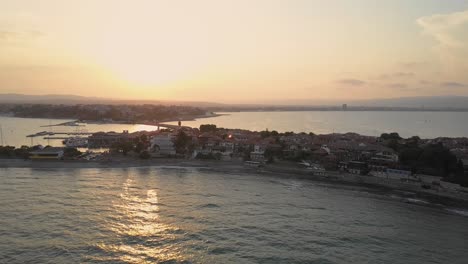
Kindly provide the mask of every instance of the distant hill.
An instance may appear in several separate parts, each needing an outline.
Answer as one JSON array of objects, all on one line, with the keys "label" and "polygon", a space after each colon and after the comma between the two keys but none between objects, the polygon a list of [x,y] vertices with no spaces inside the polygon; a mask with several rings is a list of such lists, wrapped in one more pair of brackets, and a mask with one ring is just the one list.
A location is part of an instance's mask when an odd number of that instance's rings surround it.
[{"label": "distant hill", "polygon": [[14,94],[0,94],[0,103],[35,103],[42,104],[40,103],[49,104],[73,104],[87,102],[100,102],[109,101],[109,99],[100,98],[94,97],[88,97],[72,95],[59,95],[55,94],[43,95],[36,95]]},{"label": "distant hill", "polygon": [[468,97],[464,96],[421,96],[419,97],[384,98],[378,99],[356,100],[336,100],[332,99],[328,100],[313,100],[303,99],[282,101],[270,102],[269,105],[296,106],[339,106],[343,104],[353,107],[384,107],[407,108],[418,108],[425,109],[429,108],[438,109],[468,109]]},{"label": "distant hill", "polygon": [[94,97],[89,97],[73,95],[59,95],[55,94],[43,95],[8,94],[0,94],[0,103],[29,104],[150,104],[173,105],[203,107],[221,107],[225,104],[213,103],[209,102],[187,101],[176,101],[154,100],[126,100],[106,98]]},{"label": "distant hill", "polygon": [[362,100],[351,102],[348,104],[359,106],[368,106],[391,107],[402,107],[425,108],[437,108],[435,109],[445,108],[449,109],[458,108],[468,109],[468,97],[460,96],[438,96],[434,97],[428,96],[421,97],[412,97],[394,98],[386,99],[366,100]]},{"label": "distant hill", "polygon": [[221,109],[226,108],[234,109],[253,108],[258,108],[278,106],[285,108],[302,106],[306,107],[319,106],[340,106],[345,103],[350,107],[386,107],[405,108],[428,109],[468,109],[468,97],[464,96],[429,96],[413,97],[389,98],[366,100],[321,100],[305,99],[262,102],[243,104],[228,104],[208,102],[192,101],[147,100],[128,100],[105,98],[70,95],[59,95],[55,94],[43,95],[5,94],[0,94],[0,103],[20,103],[43,104],[150,104],[173,105],[201,107],[209,107]]}]

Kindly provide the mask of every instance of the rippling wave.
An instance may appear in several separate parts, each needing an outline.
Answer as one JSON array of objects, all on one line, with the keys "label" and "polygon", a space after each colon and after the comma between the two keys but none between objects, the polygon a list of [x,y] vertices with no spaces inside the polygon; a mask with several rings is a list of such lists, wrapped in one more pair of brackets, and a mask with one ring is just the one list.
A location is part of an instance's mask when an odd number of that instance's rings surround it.
[{"label": "rippling wave", "polygon": [[84,169],[64,170],[0,169],[0,263],[389,263],[467,263],[466,239],[468,235],[467,210],[430,206],[414,197],[409,198],[402,194],[379,194],[376,190],[319,183],[303,180],[240,174],[225,174],[194,169],[184,170],[150,167],[142,169]]}]

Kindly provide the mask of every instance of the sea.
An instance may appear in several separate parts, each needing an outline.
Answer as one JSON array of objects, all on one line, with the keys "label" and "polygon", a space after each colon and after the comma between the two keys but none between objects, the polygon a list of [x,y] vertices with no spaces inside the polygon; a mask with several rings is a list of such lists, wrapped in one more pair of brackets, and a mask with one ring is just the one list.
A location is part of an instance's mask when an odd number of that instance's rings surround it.
[{"label": "sea", "polygon": [[[293,131],[320,134],[356,132],[363,135],[378,136],[383,133],[396,132],[405,137],[418,136],[422,138],[451,137],[468,137],[468,112],[405,112],[397,111],[393,112],[387,111],[309,111],[281,112],[221,112],[218,117],[203,118],[191,121],[182,121],[182,125],[194,127],[198,127],[202,124],[214,124],[219,127],[248,129],[253,131],[274,130],[281,132]],[[91,132],[108,131],[121,132],[126,130],[130,132],[146,130],[154,130],[158,127],[134,124],[84,124],[78,127],[48,126],[73,120],[40,119],[7,117],[0,117],[1,140],[0,144],[17,146],[26,145],[61,145],[62,140],[47,140],[42,137],[29,138],[25,136],[42,131],[63,132]],[[179,122],[168,122],[169,124],[175,125]]]},{"label": "sea", "polygon": [[220,173],[201,168],[179,167],[143,167],[139,168],[62,169],[0,168],[0,263],[239,263],[389,263],[396,264],[443,263],[468,264],[468,211],[458,208],[447,208],[416,199],[406,199],[408,193],[402,194],[350,186],[251,173]]},{"label": "sea", "polygon": [[[255,173],[217,172],[202,168],[153,166],[136,168],[0,168],[0,263],[327,263],[468,263],[468,209],[450,208],[430,201],[422,200],[411,194],[326,183],[288,177],[268,176]],[[404,136],[416,135],[427,138],[442,136],[468,136],[468,114],[448,112],[240,112],[223,114],[218,117],[181,122],[194,127],[208,123],[215,124],[219,127],[321,133],[335,133],[354,132],[371,135],[394,131]],[[0,117],[1,144],[19,146],[32,144],[61,145],[61,140],[49,140],[39,137],[31,139],[25,136],[41,131],[69,132],[128,131],[155,130],[153,126],[118,124],[88,124],[79,127],[45,126],[66,122],[72,120],[59,120]]]}]

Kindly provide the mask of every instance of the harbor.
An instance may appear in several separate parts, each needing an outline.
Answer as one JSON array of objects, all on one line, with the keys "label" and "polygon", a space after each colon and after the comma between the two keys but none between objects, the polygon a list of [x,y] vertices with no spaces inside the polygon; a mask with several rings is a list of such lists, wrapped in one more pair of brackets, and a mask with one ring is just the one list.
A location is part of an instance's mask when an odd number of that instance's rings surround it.
[{"label": "harbor", "polygon": [[[58,131],[48,130],[41,131],[26,135],[26,138],[30,138],[30,146],[34,146],[38,140],[34,140],[39,138],[47,141],[47,145],[72,147],[85,148],[96,148],[109,147],[114,142],[120,141],[120,139],[128,137],[129,129],[124,129],[119,132],[114,132],[116,130],[104,129],[97,131],[88,131],[87,128],[88,124],[83,122],[75,121],[70,121],[57,124],[41,125],[38,127],[74,127],[75,129],[71,131],[64,131],[63,129]],[[148,131],[158,131],[161,129],[175,129],[177,128],[192,129],[187,126],[182,126],[180,120],[177,125],[167,124],[156,122],[146,122],[143,124],[139,124],[138,126],[148,127]],[[58,143],[54,144],[53,141],[61,141],[62,144]],[[91,144],[89,144],[89,138],[92,137]]]}]

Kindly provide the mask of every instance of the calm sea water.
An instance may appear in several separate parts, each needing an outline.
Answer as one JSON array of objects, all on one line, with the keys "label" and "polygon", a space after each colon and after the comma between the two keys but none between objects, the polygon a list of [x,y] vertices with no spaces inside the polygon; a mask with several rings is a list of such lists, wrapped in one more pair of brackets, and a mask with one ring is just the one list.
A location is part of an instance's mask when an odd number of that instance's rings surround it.
[{"label": "calm sea water", "polygon": [[124,169],[0,169],[0,263],[406,263],[467,263],[468,218],[442,209],[404,203],[393,195],[376,193],[364,188],[338,186],[304,180],[289,179],[267,176],[216,173],[193,168],[164,168],[149,167]]},{"label": "calm sea water", "polygon": [[[26,146],[41,144],[43,145],[62,146],[62,140],[46,140],[41,137],[36,137],[32,139],[25,136],[43,131],[64,132],[98,132],[102,131],[106,132],[110,131],[119,132],[123,132],[123,130],[127,130],[131,132],[146,130],[149,131],[156,130],[158,127],[143,125],[111,124],[87,124],[84,126],[75,127],[65,126],[42,127],[45,126],[63,123],[74,120],[54,119],[19,118],[11,117],[4,117],[0,116],[0,126],[2,127],[3,135],[3,144],[15,146],[28,145]],[[55,135],[58,137],[67,135]]]},{"label": "calm sea water", "polygon": [[[308,112],[248,112],[220,113],[227,115],[211,118],[201,119],[193,121],[183,122],[184,125],[193,126],[197,127],[201,124],[215,124],[221,127],[232,128],[240,128],[259,131],[267,129],[283,132],[289,131],[300,132],[311,132],[319,134],[355,132],[360,134],[376,136],[386,132],[396,132],[405,137],[409,137],[417,135],[423,138],[448,137],[468,137],[468,113],[458,112],[373,112],[367,111],[357,112],[353,111],[343,112],[344,111],[332,112],[306,111]],[[178,122],[172,122],[173,125]]]},{"label": "calm sea water", "polygon": [[[468,113],[453,112],[346,112],[246,112],[224,113],[218,117],[200,119],[193,121],[183,121],[183,125],[198,127],[202,124],[215,124],[220,127],[231,128],[239,128],[259,131],[267,129],[283,132],[289,131],[300,132],[313,132],[318,134],[356,132],[365,135],[377,136],[385,132],[396,132],[405,137],[417,135],[424,138],[447,137],[468,137]],[[31,139],[25,137],[27,135],[46,130],[55,132],[85,130],[89,132],[110,131],[121,132],[126,129],[131,132],[145,130],[156,130],[154,126],[115,124],[88,124],[84,127],[40,127],[45,125],[61,123],[71,120],[59,120],[0,117],[0,126],[2,126],[4,143],[17,146],[26,145],[31,145]],[[52,145],[61,145],[61,140],[44,140],[41,136],[33,139],[33,144]],[[178,122],[169,122],[174,125]]]}]

